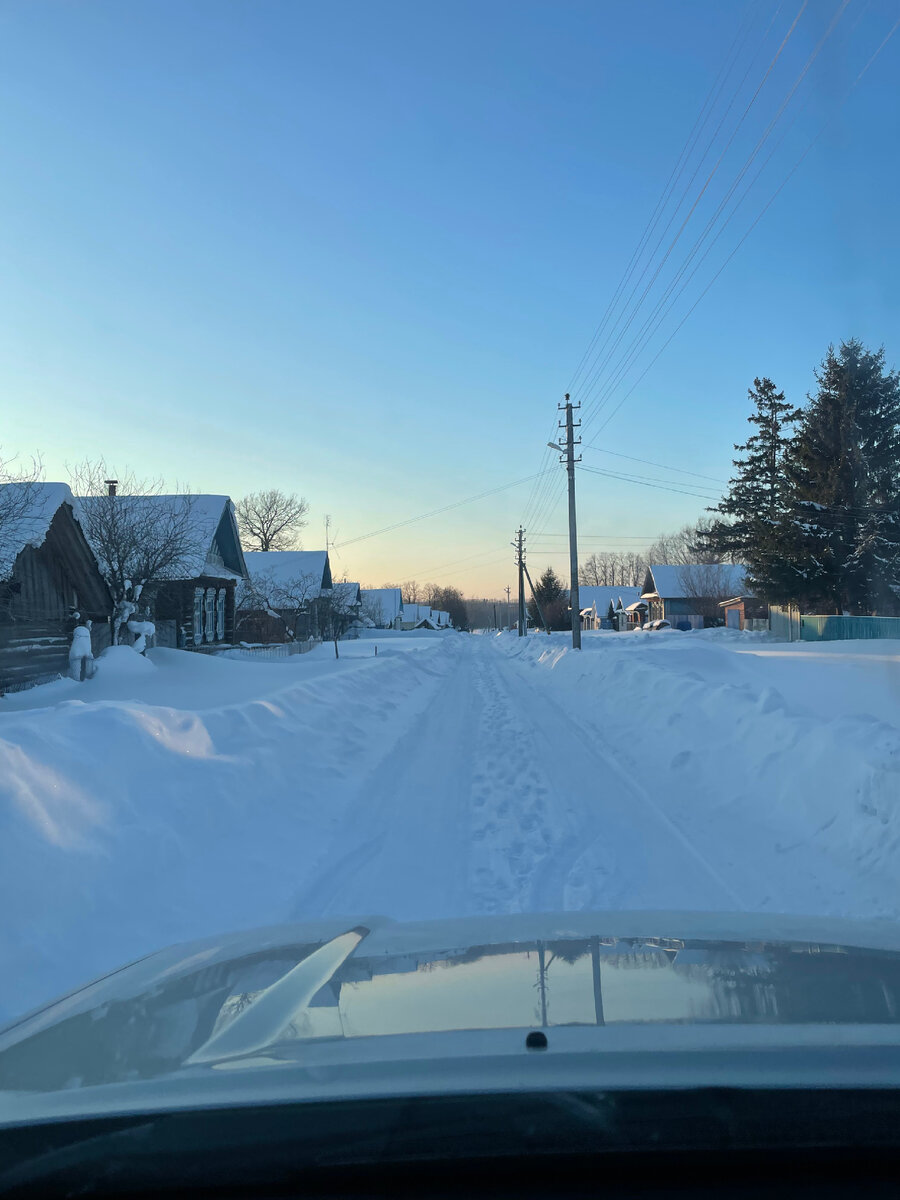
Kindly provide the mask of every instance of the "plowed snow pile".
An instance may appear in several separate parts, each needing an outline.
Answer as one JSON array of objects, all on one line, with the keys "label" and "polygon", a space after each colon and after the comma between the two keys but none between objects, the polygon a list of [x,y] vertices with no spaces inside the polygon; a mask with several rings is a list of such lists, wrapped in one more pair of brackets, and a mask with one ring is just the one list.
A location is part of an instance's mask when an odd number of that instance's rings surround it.
[{"label": "plowed snow pile", "polygon": [[0,700],[0,1014],[8,1017],[163,945],[224,930],[317,915],[383,913],[400,919],[580,908],[733,909],[897,918],[900,908],[900,642],[780,645],[761,635],[711,633],[594,634],[574,653],[564,637],[385,636],[340,647],[268,664],[154,650],[148,660],[119,649],[102,659],[97,678],[82,685],[63,682]]}]

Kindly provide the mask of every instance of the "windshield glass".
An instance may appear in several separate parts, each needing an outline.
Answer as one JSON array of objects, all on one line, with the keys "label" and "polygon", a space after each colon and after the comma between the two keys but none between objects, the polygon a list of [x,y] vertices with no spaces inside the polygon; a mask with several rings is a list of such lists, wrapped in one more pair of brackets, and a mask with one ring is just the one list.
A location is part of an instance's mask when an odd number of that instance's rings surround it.
[{"label": "windshield glass", "polygon": [[[234,1062],[298,1064],[304,1051],[375,1066],[405,1036],[403,1054],[427,1056],[431,1035],[561,1029],[576,1039],[667,1038],[813,1037],[828,1047],[844,1026],[896,1026],[900,1009],[900,397],[896,218],[900,21],[890,0],[612,5],[358,3],[10,0],[0,14],[0,98],[3,104],[0,313],[0,1097],[14,1094],[238,1075]],[[520,1079],[498,1060],[497,1087]]]}]

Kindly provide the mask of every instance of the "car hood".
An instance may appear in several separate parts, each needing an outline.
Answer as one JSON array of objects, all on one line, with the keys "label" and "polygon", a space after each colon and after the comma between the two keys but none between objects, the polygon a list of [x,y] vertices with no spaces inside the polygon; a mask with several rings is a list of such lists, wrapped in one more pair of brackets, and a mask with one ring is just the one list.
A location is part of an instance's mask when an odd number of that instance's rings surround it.
[{"label": "car hood", "polygon": [[[615,1070],[620,1084],[635,1086],[655,1071],[657,1085],[684,1083],[685,1064],[715,1050],[725,1062],[760,1071],[759,1049],[869,1048],[881,1083],[900,1083],[900,931],[893,923],[728,914],[666,913],[582,913],[514,916],[402,924],[376,916],[288,925],[217,937],[157,952],[84,987],[0,1030],[0,1125],[52,1116],[280,1098],[307,1099],[439,1089],[600,1084]],[[779,1069],[791,1073],[782,1053]]]}]

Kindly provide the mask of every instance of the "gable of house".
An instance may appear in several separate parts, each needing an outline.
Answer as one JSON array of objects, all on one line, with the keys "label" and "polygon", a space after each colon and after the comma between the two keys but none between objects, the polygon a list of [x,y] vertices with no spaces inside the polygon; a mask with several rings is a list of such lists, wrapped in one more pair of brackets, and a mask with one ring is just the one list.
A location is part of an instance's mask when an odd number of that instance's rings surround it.
[{"label": "gable of house", "polygon": [[716,586],[714,594],[736,595],[741,591],[744,581],[745,568],[737,564],[715,564],[690,564],[685,566],[664,564],[650,565],[647,569],[641,595],[642,599],[660,599],[666,601],[690,601],[696,594],[696,589],[691,586],[692,571],[698,579],[707,579]]},{"label": "gable of house", "polygon": [[45,484],[9,484],[0,489],[0,512],[7,516],[0,524],[0,690],[66,671],[75,613],[93,622],[92,643],[95,655],[109,644],[108,620],[113,600],[75,513],[75,500],[66,484]]},{"label": "gable of house", "polygon": [[267,581],[272,583],[276,588],[293,589],[299,581],[309,584],[309,598],[314,599],[331,592],[333,587],[330,560],[327,550],[315,551],[248,551],[244,557],[251,582]]},{"label": "gable of house", "polygon": [[598,617],[602,619],[606,619],[611,602],[615,608],[620,598],[624,606],[636,602],[640,599],[641,588],[635,586],[587,585],[579,585],[579,602],[582,607],[594,608]]},{"label": "gable of house", "polygon": [[403,619],[405,615],[405,609],[400,588],[383,588],[379,589],[362,589],[361,594],[363,607],[372,618],[384,626],[392,626],[399,618]]}]

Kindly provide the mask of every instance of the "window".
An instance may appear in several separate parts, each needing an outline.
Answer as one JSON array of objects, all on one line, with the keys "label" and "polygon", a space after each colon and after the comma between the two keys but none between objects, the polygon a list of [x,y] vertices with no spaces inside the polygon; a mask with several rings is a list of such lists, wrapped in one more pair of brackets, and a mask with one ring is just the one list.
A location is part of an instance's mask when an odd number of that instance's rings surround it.
[{"label": "window", "polygon": [[207,643],[215,641],[215,611],[216,593],[214,588],[210,588],[206,590],[205,604],[205,622],[204,639]]},{"label": "window", "polygon": [[198,645],[203,641],[203,597],[204,593],[202,588],[195,588],[194,593],[193,624],[193,644]]},{"label": "window", "polygon": [[217,592],[216,599],[216,640],[224,640],[225,636],[225,609],[226,589],[221,589]]}]

